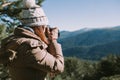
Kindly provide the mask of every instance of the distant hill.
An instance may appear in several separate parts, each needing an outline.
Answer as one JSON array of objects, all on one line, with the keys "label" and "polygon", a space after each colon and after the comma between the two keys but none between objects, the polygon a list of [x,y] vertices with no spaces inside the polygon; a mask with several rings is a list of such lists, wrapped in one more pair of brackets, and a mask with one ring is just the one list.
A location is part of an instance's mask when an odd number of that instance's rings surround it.
[{"label": "distant hill", "polygon": [[74,36],[78,34],[80,34],[89,30],[91,29],[84,28],[73,32],[67,31],[61,31],[61,34],[60,39],[61,39]]},{"label": "distant hill", "polygon": [[100,58],[105,56],[109,54],[120,54],[120,26],[117,26],[117,27],[102,29],[83,29],[76,31],[72,32],[64,31],[61,32],[61,37],[59,38],[59,42],[62,44],[63,52],[65,56],[76,56],[80,58],[89,59],[100,59]]}]

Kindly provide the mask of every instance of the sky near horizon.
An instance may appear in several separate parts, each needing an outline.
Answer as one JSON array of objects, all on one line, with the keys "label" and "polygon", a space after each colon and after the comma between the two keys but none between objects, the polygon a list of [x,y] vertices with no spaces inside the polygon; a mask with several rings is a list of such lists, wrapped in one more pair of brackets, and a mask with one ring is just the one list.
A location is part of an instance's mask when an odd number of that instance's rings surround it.
[{"label": "sky near horizon", "polygon": [[49,20],[51,26],[58,26],[60,30],[65,30],[72,31],[77,30],[83,28],[96,28],[111,27],[120,25],[120,0],[45,0],[42,4],[42,6]]}]

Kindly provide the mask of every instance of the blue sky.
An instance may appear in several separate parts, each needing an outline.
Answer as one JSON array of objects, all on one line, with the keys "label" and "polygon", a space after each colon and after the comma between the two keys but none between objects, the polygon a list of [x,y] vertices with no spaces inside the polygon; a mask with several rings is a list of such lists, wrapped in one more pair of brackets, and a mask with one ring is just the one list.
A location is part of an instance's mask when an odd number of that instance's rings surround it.
[{"label": "blue sky", "polygon": [[53,26],[58,26],[60,30],[67,30],[72,31],[77,30],[83,28],[98,28],[109,27],[116,26],[120,25],[120,0],[45,0],[42,5],[45,12],[49,19],[50,25]]}]

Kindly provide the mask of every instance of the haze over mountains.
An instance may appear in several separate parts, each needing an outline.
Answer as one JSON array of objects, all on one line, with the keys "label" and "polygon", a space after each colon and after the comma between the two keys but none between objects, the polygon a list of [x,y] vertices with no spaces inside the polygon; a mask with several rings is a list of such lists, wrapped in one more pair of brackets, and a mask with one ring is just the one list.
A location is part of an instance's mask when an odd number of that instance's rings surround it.
[{"label": "haze over mountains", "polygon": [[76,31],[71,32],[67,31],[61,31],[61,35],[58,41],[62,44],[62,45],[64,56],[75,56],[79,58],[86,59],[94,60],[98,60],[107,55],[111,54],[115,54],[119,55],[120,53],[120,26],[116,26],[118,27],[109,28],[97,29],[86,29],[88,28],[78,30]]}]

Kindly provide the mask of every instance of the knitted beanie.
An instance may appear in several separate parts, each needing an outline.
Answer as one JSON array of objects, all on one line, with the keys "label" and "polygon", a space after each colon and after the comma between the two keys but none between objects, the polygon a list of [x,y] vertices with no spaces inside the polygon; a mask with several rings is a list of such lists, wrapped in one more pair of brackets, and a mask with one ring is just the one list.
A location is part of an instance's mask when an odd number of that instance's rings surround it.
[{"label": "knitted beanie", "polygon": [[30,27],[44,25],[48,25],[48,19],[45,14],[42,8],[38,5],[36,5],[35,0],[23,0],[23,5],[22,12],[20,14],[20,20],[24,26],[25,25],[30,26]]}]

